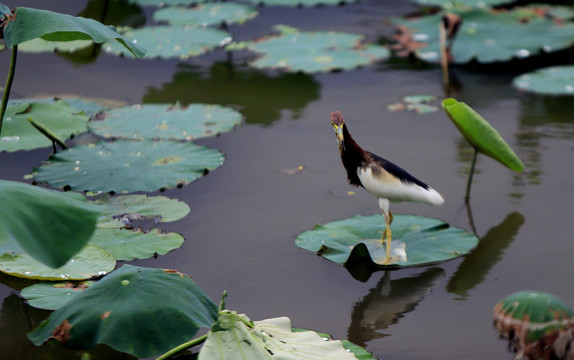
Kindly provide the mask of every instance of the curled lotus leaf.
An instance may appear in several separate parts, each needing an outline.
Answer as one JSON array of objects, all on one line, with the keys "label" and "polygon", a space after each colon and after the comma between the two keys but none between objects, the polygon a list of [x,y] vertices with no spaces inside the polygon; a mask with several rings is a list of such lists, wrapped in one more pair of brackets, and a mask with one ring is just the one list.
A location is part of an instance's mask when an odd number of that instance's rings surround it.
[{"label": "curled lotus leaf", "polygon": [[524,165],[520,159],[496,129],[495,129],[473,109],[469,106],[452,98],[449,98],[442,101],[443,108],[447,115],[462,134],[472,146],[482,153],[496,160],[514,171],[520,172],[524,170]]},{"label": "curled lotus leaf", "polygon": [[227,24],[242,24],[256,17],[258,13],[254,7],[242,4],[218,2],[214,3],[199,4],[191,8],[183,7],[166,7],[156,11],[153,15],[154,20],[166,22],[172,25],[182,25],[199,27],[204,26]]},{"label": "curled lotus leaf", "polygon": [[302,72],[307,73],[324,72],[336,70],[347,70],[371,64],[377,61],[388,58],[389,54],[388,49],[379,45],[362,43],[363,35],[348,33],[319,31],[321,32],[307,32],[284,26],[275,26],[279,31],[279,35],[273,35],[256,40],[247,44],[248,49],[262,54],[261,57],[250,63],[250,66],[257,68],[271,68],[294,72]]},{"label": "curled lotus leaf", "polygon": [[[489,8],[481,9],[475,9],[465,11],[454,11],[462,18],[462,23],[452,45],[451,54],[453,63],[462,64],[475,60],[481,63],[499,62],[525,58],[536,55],[568,48],[573,44],[572,35],[574,31],[574,22],[561,23],[533,11],[525,12],[519,9],[515,9],[508,11],[495,11]],[[410,19],[400,19],[396,18],[391,20],[404,34],[399,38],[408,43],[397,43],[398,48],[403,47],[413,49],[414,55],[422,60],[436,63],[440,61],[440,46],[438,26],[445,13],[440,12],[433,15]]]},{"label": "curled lotus leaf", "polygon": [[[143,58],[147,59],[162,58],[172,58],[185,59],[201,55],[209,51],[226,44],[231,41],[231,35],[227,32],[219,29],[178,26],[154,26],[135,29],[123,29],[122,34],[125,38],[146,48],[147,52]],[[116,42],[107,42],[103,44],[103,49],[108,53],[123,56],[134,57]]]},{"label": "curled lotus leaf", "polygon": [[198,104],[192,104],[188,106],[161,104],[145,104],[111,109],[103,113],[105,119],[89,122],[90,130],[106,138],[126,138],[134,140],[143,139],[158,139],[191,140],[206,137],[215,136],[223,132],[230,131],[241,122],[243,118],[241,114],[235,110],[218,105]]},{"label": "curled lotus leaf", "polygon": [[69,187],[74,190],[91,191],[95,193],[113,192],[124,193],[139,191],[153,191],[164,188],[172,188],[190,183],[223,164],[224,158],[221,152],[187,142],[142,140],[138,141],[119,140],[114,142],[102,142],[95,144],[77,146],[52,156],[38,168],[34,168],[34,178],[40,182],[45,182],[56,187]]},{"label": "curled lotus leaf", "polygon": [[[497,303],[494,309],[494,324],[500,335],[508,340],[511,347],[517,351],[520,357],[524,356],[529,359],[538,358],[567,358],[559,355],[564,353],[563,346],[570,344],[573,339],[574,313],[564,302],[552,294],[536,291],[520,291],[506,297]],[[544,353],[548,356],[539,356]]]},{"label": "curled lotus leaf", "polygon": [[406,259],[396,259],[384,265],[386,248],[379,241],[385,226],[385,221],[381,214],[367,216],[356,216],[351,218],[331,222],[324,225],[318,225],[313,229],[302,233],[295,240],[295,244],[300,248],[314,252],[331,261],[342,264],[358,258],[367,258],[377,265],[381,265],[393,267],[405,267],[420,266],[449,260],[466,254],[476,247],[478,239],[475,235],[462,229],[450,226],[441,220],[419,216],[396,214],[391,227],[393,238],[393,244],[399,240],[405,245]]}]

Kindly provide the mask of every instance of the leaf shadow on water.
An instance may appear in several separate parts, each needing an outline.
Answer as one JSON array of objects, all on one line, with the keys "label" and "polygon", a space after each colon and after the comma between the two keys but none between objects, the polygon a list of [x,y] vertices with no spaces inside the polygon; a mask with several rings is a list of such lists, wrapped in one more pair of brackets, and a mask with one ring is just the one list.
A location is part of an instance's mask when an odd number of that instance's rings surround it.
[{"label": "leaf shadow on water", "polygon": [[477,246],[471,253],[467,255],[454,274],[449,280],[446,287],[448,292],[456,294],[464,299],[468,296],[468,292],[474,288],[485,280],[491,268],[499,262],[503,257],[505,251],[515,239],[521,227],[525,220],[523,215],[518,212],[512,212],[498,225],[491,228],[480,240]]},{"label": "leaf shadow on water", "polygon": [[[296,114],[303,109],[310,103],[319,99],[320,93],[320,85],[312,76],[300,73],[294,74],[287,73],[271,76],[262,71],[242,68],[238,69],[232,64],[228,62],[216,62],[205,72],[202,68],[183,64],[179,64],[171,82],[163,84],[161,88],[149,87],[143,97],[143,103],[171,103],[178,101],[183,105],[194,103],[212,103],[232,105],[237,106],[245,117],[245,122],[268,125],[280,119],[282,110],[289,110]],[[201,89],[201,91],[189,91],[189,89]],[[263,93],[266,101],[261,101]]]},{"label": "leaf shadow on water", "polygon": [[391,281],[391,271],[386,271],[374,288],[358,302],[353,305],[350,324],[348,330],[348,340],[360,346],[364,347],[368,341],[388,336],[379,332],[398,322],[404,315],[414,310],[419,303],[439,284],[441,278],[445,276],[444,269],[437,267],[431,267],[417,275]]}]

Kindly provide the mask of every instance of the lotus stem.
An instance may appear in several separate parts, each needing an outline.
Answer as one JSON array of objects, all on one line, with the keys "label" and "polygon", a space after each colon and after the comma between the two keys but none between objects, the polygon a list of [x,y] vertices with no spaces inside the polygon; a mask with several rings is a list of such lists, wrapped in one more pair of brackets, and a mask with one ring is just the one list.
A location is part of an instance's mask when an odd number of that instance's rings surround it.
[{"label": "lotus stem", "polygon": [[474,152],[468,179],[466,190],[465,198],[465,202],[468,203],[470,199],[470,194],[473,176],[478,153],[478,149],[476,147],[472,147],[474,148]]},{"label": "lotus stem", "polygon": [[11,58],[9,67],[9,71],[4,90],[0,111],[0,133],[1,135],[3,121],[12,85],[15,72],[17,56],[17,45],[14,45],[12,48]]},{"label": "lotus stem", "polygon": [[440,52],[440,61],[442,69],[443,79],[443,85],[448,88],[449,81],[448,58],[448,50],[446,40],[447,37],[446,30],[447,32],[445,22],[441,20],[439,23],[439,30]]},{"label": "lotus stem", "polygon": [[52,142],[59,144],[63,149],[67,149],[68,147],[63,140],[62,140],[55,134],[50,130],[42,124],[36,121],[31,118],[28,118],[28,122],[44,135],[49,138]]},{"label": "lotus stem", "polygon": [[164,360],[180,352],[192,347],[200,344],[206,341],[208,334],[204,334],[206,335],[201,336],[190,341],[182,344],[170,350],[159,357],[155,360]]}]

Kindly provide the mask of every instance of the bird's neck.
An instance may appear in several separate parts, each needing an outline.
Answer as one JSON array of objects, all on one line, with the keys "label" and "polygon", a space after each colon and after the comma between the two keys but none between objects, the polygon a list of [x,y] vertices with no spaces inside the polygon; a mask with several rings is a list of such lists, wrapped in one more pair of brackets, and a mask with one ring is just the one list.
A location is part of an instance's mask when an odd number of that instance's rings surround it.
[{"label": "bird's neck", "polygon": [[343,141],[339,147],[342,161],[347,173],[350,184],[357,186],[363,186],[358,176],[357,169],[363,165],[367,160],[369,156],[367,152],[360,147],[355,141],[347,129],[346,125],[343,125]]}]

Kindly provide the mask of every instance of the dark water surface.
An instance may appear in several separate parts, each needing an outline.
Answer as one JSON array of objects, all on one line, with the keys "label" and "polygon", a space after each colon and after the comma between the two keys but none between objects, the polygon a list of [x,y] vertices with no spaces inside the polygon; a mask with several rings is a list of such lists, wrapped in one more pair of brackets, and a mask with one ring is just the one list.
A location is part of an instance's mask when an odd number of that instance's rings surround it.
[{"label": "dark water surface", "polygon": [[[479,156],[471,200],[472,220],[463,200],[471,151],[443,112],[420,115],[409,112],[389,112],[386,107],[406,95],[425,94],[443,97],[440,68],[395,59],[354,71],[313,75],[255,71],[243,65],[250,54],[235,54],[232,66],[226,63],[226,54],[218,51],[193,60],[128,60],[104,54],[80,64],[54,54],[20,54],[13,92],[13,98],[47,94],[74,94],[134,103],[151,102],[203,102],[237,106],[247,119],[245,124],[219,137],[197,141],[226,153],[225,165],[182,189],[169,190],[163,194],[187,202],[192,212],[182,220],[162,227],[180,233],[187,239],[181,248],[157,259],[133,262],[141,266],[172,268],[190,275],[216,303],[225,289],[229,292],[227,306],[256,320],[284,315],[291,318],[294,326],[327,332],[339,339],[348,338],[382,359],[509,359],[513,357],[492,327],[492,307],[502,298],[516,291],[530,289],[552,292],[574,308],[573,264],[574,234],[572,178],[574,174],[574,130],[571,98],[537,96],[514,91],[510,79],[537,61],[500,68],[454,69],[462,86],[454,96],[470,105],[494,125],[525,162],[525,173],[515,174],[490,158]],[[397,163],[443,193],[448,201],[440,208],[408,203],[392,205],[393,212],[435,217],[472,232],[472,222],[481,241],[479,247],[467,257],[432,266],[387,272],[339,266],[295,247],[293,238],[316,224],[379,211],[377,201],[365,191],[351,188],[347,183],[328,116],[332,110],[341,110],[346,116],[350,131],[362,146]],[[382,41],[393,32],[383,20],[417,10],[408,2],[364,0],[353,5],[307,9],[261,8],[259,18],[242,26],[231,26],[230,31],[241,41],[268,34],[273,24],[286,24],[306,30],[335,30],[365,33],[370,41]],[[29,307],[14,294],[27,283],[3,275],[0,296],[5,298],[0,315],[0,359],[80,358],[77,352],[32,346],[23,336],[46,314]],[[50,148],[34,151],[0,155],[0,178],[18,180],[49,156]],[[17,2],[22,5],[55,10],[77,15],[86,7],[87,1],[37,1]],[[8,69],[9,53],[0,53],[0,69]],[[280,171],[304,165],[304,171],[292,176]],[[553,58],[554,62],[572,62],[571,53]],[[109,351],[98,358],[123,358]]]}]

